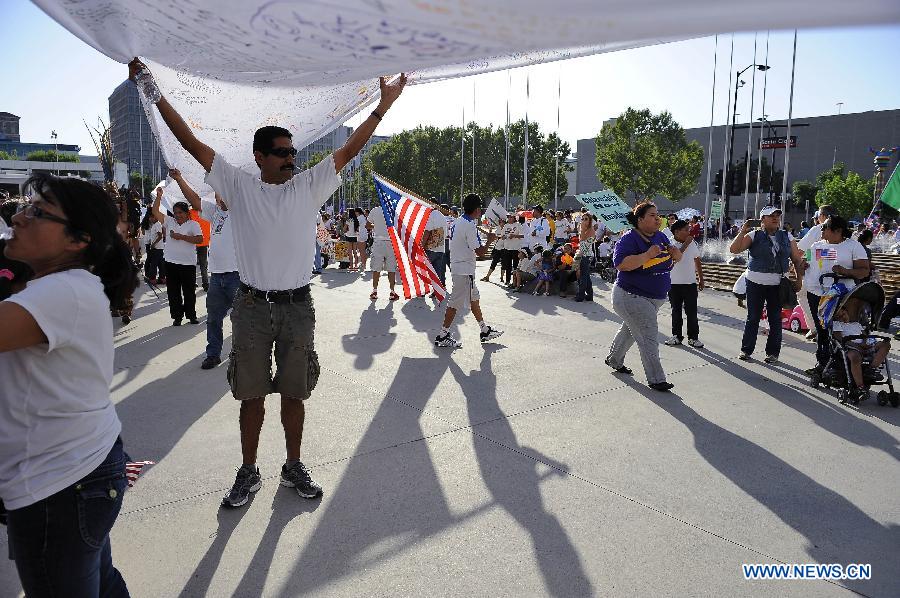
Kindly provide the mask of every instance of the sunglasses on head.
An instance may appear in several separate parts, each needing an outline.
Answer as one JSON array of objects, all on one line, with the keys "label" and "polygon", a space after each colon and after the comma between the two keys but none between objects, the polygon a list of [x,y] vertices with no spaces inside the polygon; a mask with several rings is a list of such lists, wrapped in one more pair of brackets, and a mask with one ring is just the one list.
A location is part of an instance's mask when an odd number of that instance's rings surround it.
[{"label": "sunglasses on head", "polygon": [[289,155],[293,157],[297,155],[298,151],[295,147],[291,147],[289,148],[273,148],[267,153],[275,156],[281,158],[287,158]]}]

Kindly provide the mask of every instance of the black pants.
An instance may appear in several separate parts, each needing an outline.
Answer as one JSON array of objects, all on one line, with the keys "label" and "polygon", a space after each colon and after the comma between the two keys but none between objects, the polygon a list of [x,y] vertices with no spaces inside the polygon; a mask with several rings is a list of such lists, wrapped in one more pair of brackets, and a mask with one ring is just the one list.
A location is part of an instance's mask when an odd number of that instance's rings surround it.
[{"label": "black pants", "polygon": [[884,310],[879,321],[878,327],[885,330],[889,329],[892,319],[900,314],[900,292],[897,292],[891,299],[886,302]]},{"label": "black pants", "polygon": [[201,275],[202,284],[204,288],[208,288],[209,284],[208,265],[208,246],[197,246],[196,250],[197,254],[197,260]]},{"label": "black pants", "polygon": [[163,250],[159,248],[149,248],[148,244],[147,257],[145,264],[145,274],[150,279],[157,279],[157,271],[159,276],[160,277],[165,277],[165,264],[163,256]]},{"label": "black pants", "polygon": [[[502,253],[501,260],[501,272],[505,272],[506,275],[505,282],[509,283],[512,277],[512,274],[517,266],[517,261],[518,251],[516,250],[505,249]],[[516,264],[514,268],[513,261],[515,257]]]},{"label": "black pants", "polygon": [[669,293],[669,299],[672,310],[672,336],[683,340],[683,322],[682,309],[687,317],[687,338],[694,340],[699,339],[699,328],[697,312],[698,288],[696,284],[672,284]]},{"label": "black pants", "polygon": [[817,343],[816,358],[819,365],[823,366],[827,363],[829,356],[829,349],[828,334],[822,325],[819,316],[818,309],[820,297],[810,292],[807,292],[807,300],[817,333]]},{"label": "black pants", "polygon": [[185,316],[189,319],[196,319],[196,265],[184,265],[165,262],[166,268],[167,290],[170,312],[172,320],[180,320]]}]

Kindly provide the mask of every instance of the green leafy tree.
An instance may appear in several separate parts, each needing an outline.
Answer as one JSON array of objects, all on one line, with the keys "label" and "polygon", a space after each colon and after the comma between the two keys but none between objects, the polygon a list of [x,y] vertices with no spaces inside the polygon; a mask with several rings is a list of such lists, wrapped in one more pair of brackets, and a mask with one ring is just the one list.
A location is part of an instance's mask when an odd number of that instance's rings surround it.
[{"label": "green leafy tree", "polygon": [[661,195],[676,203],[696,190],[703,163],[703,149],[698,143],[687,141],[683,128],[674,120],[668,111],[654,116],[648,109],[640,110],[629,108],[612,123],[605,124],[596,139],[596,164],[600,181],[621,196],[630,194],[636,202]]},{"label": "green leafy tree", "polygon": [[314,153],[304,164],[300,166],[301,170],[305,170],[313,167],[316,165],[329,155],[332,153],[323,151]]},{"label": "green leafy tree", "polygon": [[805,207],[809,202],[809,205],[816,205],[816,197],[818,190],[815,184],[809,181],[802,180],[793,183],[792,188],[793,201],[795,205]]},{"label": "green leafy tree", "polygon": [[8,153],[4,151],[0,151],[0,160],[10,160],[12,159]]},{"label": "green leafy tree", "polygon": [[[462,179],[464,193],[475,192],[486,198],[503,196],[505,192],[504,172],[505,152],[505,136],[503,127],[482,127],[470,122],[464,130],[459,127],[419,127],[399,133],[388,141],[375,145],[368,153],[364,162],[364,170],[367,177],[374,171],[428,198],[434,197],[438,201],[458,204],[460,200],[460,184]],[[571,147],[553,134],[546,136],[541,133],[537,123],[529,123],[529,184],[528,201],[545,205],[553,199],[555,155],[558,159],[557,181],[560,197],[567,192],[565,173],[573,168],[565,163]],[[510,195],[521,194],[524,169],[524,120],[510,125]],[[472,181],[472,142],[475,146],[474,187]]]},{"label": "green leafy tree", "polygon": [[53,162],[81,162],[77,153],[71,153],[59,152],[55,150],[38,150],[27,154],[25,160],[28,161]]},{"label": "green leafy tree", "polygon": [[865,179],[855,172],[850,172],[843,177],[843,164],[839,171],[832,169],[826,172],[827,176],[820,175],[818,179],[820,183],[815,199],[817,206],[828,204],[833,206],[839,214],[847,218],[867,215],[872,208],[874,188],[874,181]]},{"label": "green leafy tree", "polygon": [[140,172],[134,170],[129,176],[131,188],[139,190],[144,198],[151,196],[156,185],[156,183],[151,175],[142,176]]}]

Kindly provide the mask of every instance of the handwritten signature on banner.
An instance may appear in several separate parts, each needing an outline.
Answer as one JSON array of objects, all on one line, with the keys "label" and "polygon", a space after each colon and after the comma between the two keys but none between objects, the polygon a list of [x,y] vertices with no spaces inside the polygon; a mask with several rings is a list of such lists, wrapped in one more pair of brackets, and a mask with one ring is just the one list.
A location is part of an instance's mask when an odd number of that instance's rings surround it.
[{"label": "handwritten signature on banner", "polygon": [[598,192],[576,195],[576,199],[586,207],[594,215],[603,222],[610,231],[617,233],[627,229],[631,226],[628,222],[626,216],[631,210],[628,205],[611,190],[603,190]]}]

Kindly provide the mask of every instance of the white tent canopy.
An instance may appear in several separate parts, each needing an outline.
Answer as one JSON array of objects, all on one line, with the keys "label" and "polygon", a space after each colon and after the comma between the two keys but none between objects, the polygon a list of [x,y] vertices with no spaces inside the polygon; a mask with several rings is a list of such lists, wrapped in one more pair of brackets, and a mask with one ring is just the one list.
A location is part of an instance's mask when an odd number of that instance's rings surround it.
[{"label": "white tent canopy", "polygon": [[[272,123],[290,129],[299,148],[330,131],[377,98],[377,76],[407,71],[414,84],[723,32],[894,23],[900,21],[900,1],[872,0],[864,6],[844,0],[759,0],[752,2],[713,0],[583,0],[552,2],[533,0],[433,0],[426,2],[410,0],[171,0],[156,2],[137,0],[34,0],[46,13],[91,46],[123,64],[138,55],[150,66],[164,94],[205,143],[236,165],[252,164],[252,134],[258,127]],[[151,121],[169,164],[180,168],[193,185],[200,184],[200,167],[181,150],[152,108]]]}]

